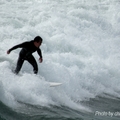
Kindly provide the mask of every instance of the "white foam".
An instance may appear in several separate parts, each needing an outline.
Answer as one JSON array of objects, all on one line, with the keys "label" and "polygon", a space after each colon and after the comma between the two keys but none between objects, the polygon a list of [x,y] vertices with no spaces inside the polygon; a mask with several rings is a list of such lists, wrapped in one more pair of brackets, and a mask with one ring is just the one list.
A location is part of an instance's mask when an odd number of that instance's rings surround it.
[{"label": "white foam", "polygon": [[[62,105],[77,109],[78,108],[82,108],[79,101],[87,100],[105,92],[113,95],[119,96],[120,87],[119,80],[120,57],[119,50],[120,52],[119,41],[120,26],[119,19],[120,21],[119,8],[119,1],[95,1],[97,0],[88,1],[82,0],[81,4],[76,1],[78,0],[69,1],[59,1],[51,0],[51,2],[47,1],[37,1],[37,0],[29,2],[23,0],[19,1],[11,1],[5,0],[0,2],[1,11],[0,14],[1,18],[0,19],[0,40],[1,44],[0,51],[0,90],[0,95],[3,96],[0,100],[5,104],[12,106],[16,106],[12,104],[18,104],[17,101],[38,105],[47,106],[51,104]],[[41,47],[43,54],[43,63],[39,65],[39,71],[38,76],[32,75],[32,67],[26,62],[25,62],[21,71],[22,76],[17,76],[11,73],[11,68],[15,67],[18,55],[19,49],[12,51],[10,55],[6,55],[6,51],[12,46],[25,41],[33,39],[37,35],[43,36],[43,43]],[[56,82],[60,82],[64,84],[61,87],[55,88],[49,88],[45,81]],[[35,53],[34,55],[37,61],[39,56]]]}]

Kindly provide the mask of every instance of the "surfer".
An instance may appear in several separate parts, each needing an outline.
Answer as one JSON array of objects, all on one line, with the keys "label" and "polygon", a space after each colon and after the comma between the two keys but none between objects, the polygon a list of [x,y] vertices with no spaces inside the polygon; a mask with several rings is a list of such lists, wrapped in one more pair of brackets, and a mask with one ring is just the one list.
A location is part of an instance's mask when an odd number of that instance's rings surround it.
[{"label": "surfer", "polygon": [[38,72],[38,66],[36,61],[33,55],[31,54],[37,51],[38,55],[40,56],[39,61],[41,63],[43,61],[41,49],[39,48],[41,45],[43,40],[42,39],[40,36],[37,36],[34,38],[35,39],[30,41],[24,42],[13,47],[7,51],[7,54],[10,54],[11,51],[16,49],[18,48],[22,48],[19,54],[18,60],[17,62],[16,69],[14,71],[17,75],[21,69],[24,62],[26,59],[33,67],[33,71],[36,75]]}]

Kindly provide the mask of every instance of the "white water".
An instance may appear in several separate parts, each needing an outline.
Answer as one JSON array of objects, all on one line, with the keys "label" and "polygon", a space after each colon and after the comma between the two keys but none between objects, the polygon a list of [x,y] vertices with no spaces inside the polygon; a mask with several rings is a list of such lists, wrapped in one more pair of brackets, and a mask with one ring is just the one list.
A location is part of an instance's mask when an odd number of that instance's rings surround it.
[{"label": "white water", "polygon": [[[2,0],[0,3],[0,71],[0,101],[7,105],[11,107],[20,107],[18,102],[28,103],[33,105],[48,106],[51,104],[54,105],[61,105],[69,107],[76,109],[85,109],[81,106],[80,101],[87,100],[103,93],[110,94],[120,98],[119,90],[120,92],[120,84],[119,80],[120,76],[120,38],[120,8],[120,4],[118,0],[113,1],[111,0],[96,0],[89,1],[83,0],[64,0],[66,1],[58,0],[50,0],[52,1],[44,0],[46,1],[38,0]],[[38,76],[32,74],[32,68],[26,61],[24,64],[21,71],[22,76],[17,76],[12,73],[11,70],[16,64],[17,59],[20,49],[12,51],[10,55],[7,55],[6,52],[8,49],[17,44],[25,41],[33,39],[36,35],[40,35],[43,39],[43,43],[41,47],[43,54],[43,63],[39,64],[39,72]],[[46,82],[46,81],[57,82],[62,82],[64,85],[54,88],[50,88]],[[34,55],[37,61],[39,56],[35,53]]]}]

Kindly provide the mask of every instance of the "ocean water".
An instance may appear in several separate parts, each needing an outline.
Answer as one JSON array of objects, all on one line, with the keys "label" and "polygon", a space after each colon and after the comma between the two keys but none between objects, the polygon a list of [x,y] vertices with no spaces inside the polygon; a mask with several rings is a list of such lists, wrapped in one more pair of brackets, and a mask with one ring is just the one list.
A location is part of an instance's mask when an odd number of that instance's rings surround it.
[{"label": "ocean water", "polygon": [[[0,3],[0,120],[119,120],[120,118],[120,46],[120,1],[118,0],[67,0],[1,0]],[[10,71],[15,68],[20,49],[13,50],[9,55],[5,54],[7,50],[17,44],[34,39],[38,34],[44,39],[41,48],[43,55],[43,63],[38,62],[39,57],[36,52],[34,54],[39,67],[38,75],[33,75],[32,68],[27,62],[25,62],[19,75],[15,75]],[[56,87],[50,87],[47,82],[59,82],[64,83],[60,86]]]}]

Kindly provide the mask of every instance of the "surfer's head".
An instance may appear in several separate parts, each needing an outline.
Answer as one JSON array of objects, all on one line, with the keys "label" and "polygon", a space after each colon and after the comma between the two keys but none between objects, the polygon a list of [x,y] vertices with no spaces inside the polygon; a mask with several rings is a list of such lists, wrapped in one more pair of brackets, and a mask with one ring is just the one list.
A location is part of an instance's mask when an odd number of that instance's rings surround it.
[{"label": "surfer's head", "polygon": [[34,38],[34,42],[42,42],[43,41],[41,37],[39,36],[37,36]]},{"label": "surfer's head", "polygon": [[34,39],[34,44],[37,48],[38,47],[42,44],[43,39],[39,36],[36,36]]}]

